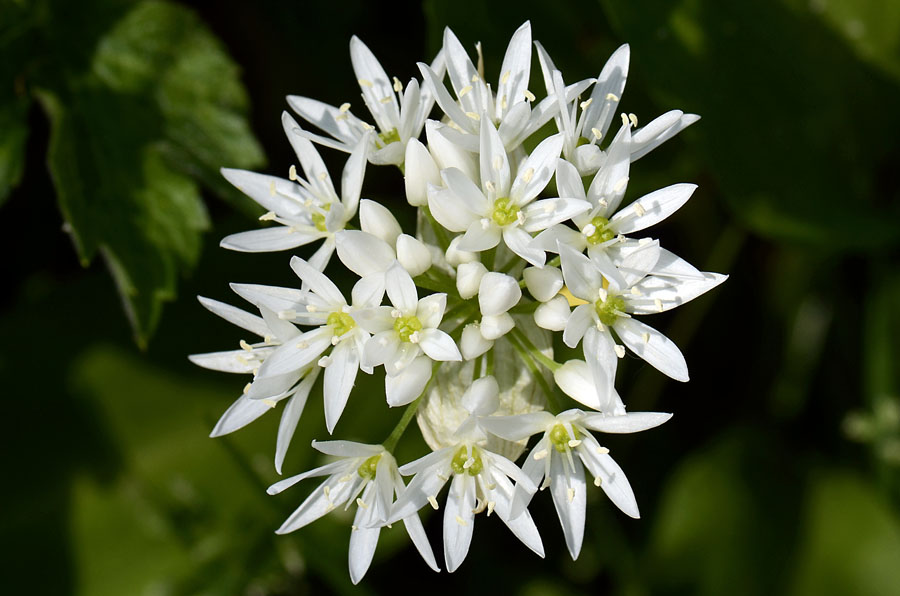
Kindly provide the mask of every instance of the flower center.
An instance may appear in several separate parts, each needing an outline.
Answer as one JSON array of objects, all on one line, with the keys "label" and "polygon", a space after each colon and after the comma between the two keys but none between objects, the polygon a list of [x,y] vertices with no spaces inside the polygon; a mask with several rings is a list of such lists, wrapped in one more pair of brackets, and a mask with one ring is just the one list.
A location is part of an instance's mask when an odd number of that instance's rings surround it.
[{"label": "flower center", "polygon": [[332,327],[334,337],[341,337],[353,329],[356,325],[355,321],[349,314],[339,311],[331,312],[326,321],[327,325]]},{"label": "flower center", "polygon": [[590,224],[595,230],[586,238],[591,245],[599,244],[611,240],[616,236],[615,232],[607,228],[609,221],[608,219],[600,216],[596,216],[591,220]]},{"label": "flower center", "polygon": [[321,208],[324,213],[314,211],[311,216],[312,221],[316,229],[321,232],[327,232],[326,219],[325,213],[329,212],[331,207],[330,203],[327,203],[321,206]]},{"label": "flower center", "polygon": [[379,141],[379,147],[383,147],[395,142],[400,142],[401,140],[400,136],[398,132],[397,128],[393,128],[386,132],[379,133],[377,136]]},{"label": "flower center", "polygon": [[553,446],[557,451],[562,453],[566,451],[570,448],[569,442],[573,440],[579,440],[579,432],[572,426],[572,435],[571,437],[563,424],[558,423],[550,430],[549,437]]},{"label": "flower center", "polygon": [[471,476],[475,476],[481,472],[483,468],[483,463],[477,448],[471,447],[471,458],[466,446],[462,446],[457,451],[451,461],[451,468],[454,473],[458,474],[467,473]]},{"label": "flower center", "polygon": [[495,200],[491,217],[494,222],[500,226],[505,226],[517,221],[520,208],[508,198],[502,197]]},{"label": "flower center", "polygon": [[422,324],[418,318],[414,316],[405,316],[397,317],[394,322],[394,329],[398,334],[401,340],[405,342],[409,342],[412,335],[423,328]]},{"label": "flower center", "polygon": [[624,299],[619,296],[613,296],[607,295],[606,300],[598,299],[595,303],[595,309],[600,322],[608,326],[612,326],[619,317],[619,313],[625,311],[625,304]]},{"label": "flower center", "polygon": [[380,453],[366,459],[358,468],[358,475],[363,478],[369,480],[375,479],[377,466],[382,456]]}]

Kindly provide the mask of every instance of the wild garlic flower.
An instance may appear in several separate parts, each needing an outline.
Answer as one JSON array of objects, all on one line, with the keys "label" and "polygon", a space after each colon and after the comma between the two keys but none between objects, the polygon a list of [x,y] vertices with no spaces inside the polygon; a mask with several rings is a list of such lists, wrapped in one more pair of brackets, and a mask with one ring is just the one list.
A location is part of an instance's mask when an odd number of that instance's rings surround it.
[{"label": "wild garlic flower", "polygon": [[398,262],[386,272],[386,290],[392,306],[373,307],[359,313],[360,325],[373,335],[366,343],[363,355],[363,364],[371,367],[384,365],[386,373],[385,383],[387,403],[392,406],[406,405],[420,395],[431,377],[433,361],[458,361],[462,358],[454,341],[447,333],[438,329],[446,308],[446,294],[437,293],[419,299],[413,280]]},{"label": "wild garlic flower", "polygon": [[[559,103],[558,113],[554,117],[559,131],[565,138],[563,153],[566,159],[576,167],[580,175],[585,176],[593,174],[606,164],[610,152],[601,150],[599,146],[605,138],[623,94],[629,69],[630,51],[628,44],[619,47],[610,57],[598,76],[591,94],[587,100],[579,103],[579,98],[559,93],[565,88],[561,72],[557,70],[550,56],[540,43],[535,43],[547,93],[555,97]],[[698,120],[699,116],[692,114],[685,114],[679,110],[671,110],[637,131],[627,147],[629,161],[635,161]],[[637,117],[633,114],[628,114],[625,119],[637,128]],[[582,111],[578,117],[578,107]]]},{"label": "wild garlic flower", "polygon": [[563,140],[558,135],[550,137],[541,142],[525,160],[512,181],[509,158],[493,125],[485,119],[481,126],[481,155],[480,166],[481,188],[457,169],[451,168],[441,171],[446,189],[433,188],[428,194],[429,207],[435,219],[449,231],[466,233],[458,246],[460,250],[476,252],[486,251],[498,245],[501,239],[510,250],[533,265],[542,267],[546,257],[545,252],[534,245],[531,233],[538,232],[588,210],[591,206],[584,200],[564,198],[535,200],[551,179]]},{"label": "wild garlic flower", "polygon": [[[343,411],[361,365],[360,359],[369,334],[357,324],[358,311],[371,308],[381,302],[382,293],[361,282],[353,288],[352,305],[348,305],[338,288],[323,274],[299,257],[292,257],[291,266],[303,282],[310,288],[306,303],[306,321],[319,327],[294,337],[284,343],[270,354],[261,365],[253,384],[276,380],[314,363],[325,369],[324,380],[325,414],[327,431],[332,432]],[[322,355],[330,348],[328,355]]]},{"label": "wild garlic flower", "polygon": [[[324,454],[337,457],[336,461],[280,481],[269,487],[267,492],[271,495],[277,494],[308,478],[329,476],[287,519],[276,532],[283,535],[299,529],[343,505],[346,509],[355,504],[357,508],[351,531],[349,550],[349,569],[352,582],[356,585],[368,570],[376,548],[381,529],[390,513],[394,495],[401,496],[406,492],[394,457],[380,445],[370,445],[348,441],[313,442],[312,447]],[[426,563],[435,571],[440,571],[417,512],[393,521],[402,521],[413,543]]]},{"label": "wild garlic flower", "polygon": [[[305,120],[329,134],[331,138],[302,131],[305,137],[321,145],[349,153],[364,139],[369,149],[367,156],[370,162],[377,165],[403,165],[407,143],[420,135],[424,123],[434,104],[432,87],[421,86],[417,80],[411,79],[405,88],[397,77],[390,79],[375,56],[359,38],[353,36],[350,43],[351,61],[364,102],[376,124],[372,125],[352,114],[350,102],[335,107],[311,98],[293,95],[286,98],[292,109]],[[434,77],[441,81],[445,69],[443,53],[439,53],[430,67]]]},{"label": "wild garlic flower", "polygon": [[517,488],[512,516],[523,513],[534,492],[530,489],[537,484],[542,490],[549,487],[572,559],[577,559],[582,545],[586,513],[586,486],[584,467],[594,476],[594,485],[599,486],[622,512],[633,518],[639,518],[639,511],[632,489],[620,467],[609,455],[609,449],[600,446],[589,430],[611,433],[633,433],[659,426],[671,418],[671,414],[644,412],[611,416],[597,413],[587,414],[579,410],[569,410],[554,416],[546,411],[507,417],[490,417],[482,421],[482,426],[490,432],[510,441],[522,440],[538,433],[544,434],[528,455],[522,469],[530,481],[523,489]]},{"label": "wild garlic flower", "polygon": [[344,228],[357,211],[366,162],[367,141],[363,138],[354,148],[344,167],[341,184],[341,197],[337,195],[330,176],[315,147],[305,138],[301,136],[299,127],[288,114],[283,114],[283,123],[289,140],[294,148],[307,179],[299,177],[294,166],[290,171],[290,180],[242,170],[222,169],[223,176],[237,188],[268,210],[259,220],[274,222],[281,225],[229,235],[220,242],[223,247],[244,252],[268,252],[296,248],[318,240],[326,241],[310,260],[319,271],[325,268],[334,250],[334,233]]},{"label": "wild garlic flower", "polygon": [[458,443],[439,450],[399,468],[402,475],[416,474],[395,504],[389,520],[403,519],[429,504],[435,509],[439,508],[436,497],[446,483],[451,482],[443,517],[444,555],[448,572],[454,572],[466,557],[473,535],[475,514],[485,512],[488,517],[494,512],[525,545],[540,556],[544,556],[543,546],[535,524],[526,510],[513,517],[511,512],[514,489],[511,478],[522,491],[533,493],[538,488],[512,461],[483,447],[486,437],[478,422],[497,408],[499,388],[493,378],[483,378],[474,383],[462,398],[470,415],[456,433]]},{"label": "wild garlic flower", "polygon": [[[721,283],[727,276],[700,271],[652,238],[633,237],[672,214],[692,196],[694,184],[674,184],[624,204],[633,162],[698,118],[674,109],[639,129],[636,116],[618,110],[629,67],[629,46],[619,48],[595,78],[568,84],[525,22],[512,36],[494,87],[485,79],[480,44],[475,64],[449,28],[434,64],[418,63],[423,82],[391,80],[369,49],[355,36],[350,43],[351,63],[374,126],[355,116],[348,103],[338,107],[292,95],[288,104],[325,134],[307,132],[287,113],[281,119],[304,176],[291,169],[290,180],[235,170],[222,170],[225,177],[270,211],[260,219],[276,222],[272,227],[228,236],[222,246],[245,251],[291,250],[321,239],[322,244],[309,259],[292,258],[297,288],[235,283],[231,289],[259,309],[260,317],[207,298],[200,301],[213,312],[261,338],[239,349],[191,356],[200,367],[253,376],[215,427],[213,436],[235,431],[285,401],[274,458],[278,473],[305,404],[321,374],[326,430],[331,434],[340,418],[359,418],[349,399],[358,375],[384,365],[387,406],[408,406],[380,445],[334,440],[312,446],[338,460],[272,485],[272,494],[309,477],[327,477],[278,530],[282,534],[302,527],[336,507],[357,505],[349,547],[350,577],[356,584],[370,565],[381,529],[401,519],[428,566],[439,570],[417,514],[426,503],[438,509],[443,486],[450,484],[443,513],[444,561],[449,572],[458,569],[470,549],[476,514],[496,515],[529,549],[543,557],[543,543],[527,507],[539,487],[549,488],[572,558],[578,557],[583,539],[586,498],[585,466],[613,502],[629,516],[638,517],[637,502],[624,474],[591,432],[639,432],[667,421],[670,414],[628,412],[614,380],[626,347],[674,380],[688,381],[687,364],[677,345],[638,318],[682,305]],[[398,193],[388,202],[360,198],[367,163],[398,165]],[[393,454],[414,420],[430,452],[398,468]],[[314,144],[349,153],[338,194]],[[539,101],[530,89],[533,42],[548,94]],[[582,357],[559,363],[552,347],[557,339],[574,349],[581,343]],[[349,303],[332,275],[349,275],[352,289]],[[382,427],[374,416],[355,430],[367,434]],[[414,208],[415,218],[400,217],[397,205]],[[540,132],[552,118],[559,133]],[[444,114],[428,118],[435,102]],[[523,461],[531,436],[540,435]],[[413,476],[407,487],[400,474]]]}]

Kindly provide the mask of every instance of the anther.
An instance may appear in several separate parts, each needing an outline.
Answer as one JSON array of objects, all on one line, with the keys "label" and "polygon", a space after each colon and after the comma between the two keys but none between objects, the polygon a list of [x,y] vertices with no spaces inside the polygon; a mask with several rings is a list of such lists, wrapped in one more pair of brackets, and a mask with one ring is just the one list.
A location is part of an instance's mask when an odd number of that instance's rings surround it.
[{"label": "anther", "polygon": [[439,509],[439,505],[435,497],[433,496],[428,496],[428,501],[434,510],[438,510]]},{"label": "anther", "polygon": [[340,113],[344,113],[348,112],[351,106],[351,104],[347,102],[344,102],[339,108]]},{"label": "anther", "polygon": [[590,129],[593,135],[596,140],[600,140],[602,136],[602,132],[599,128],[594,127]]},{"label": "anther", "polygon": [[358,81],[359,85],[363,87],[370,88],[374,85],[372,82],[366,79],[358,79]]},{"label": "anther", "polygon": [[523,94],[528,101],[533,102],[534,102],[536,98],[534,94],[528,90],[527,89],[523,91]]},{"label": "anther", "polygon": [[461,526],[467,526],[468,524],[462,517],[458,516],[456,516],[456,522]]},{"label": "anther", "polygon": [[538,461],[543,459],[546,458],[549,453],[547,449],[542,449],[534,453],[533,458]]},{"label": "anther", "polygon": [[522,175],[522,179],[527,183],[531,181],[535,173],[534,168],[529,167],[529,168],[524,171]]},{"label": "anther", "polygon": [[511,72],[507,70],[507,71],[503,73],[500,80],[501,84],[506,84],[510,77],[511,73]]},{"label": "anther", "polygon": [[592,98],[589,98],[589,99],[585,101],[580,103],[581,110],[585,110],[592,102]]},{"label": "anther", "polygon": [[638,125],[638,120],[635,114],[634,113],[630,113],[629,112],[628,117],[632,124],[632,126],[636,128]]},{"label": "anther", "polygon": [[296,167],[295,165],[291,165],[289,169],[289,178],[292,182],[293,181],[297,179],[297,172]]},{"label": "anther", "polygon": [[608,101],[618,102],[619,101],[619,97],[613,93],[608,93],[605,99]]},{"label": "anther", "polygon": [[399,93],[403,91],[403,86],[401,81],[395,76],[394,78],[393,76],[393,88],[395,92]]},{"label": "anther", "polygon": [[364,509],[368,509],[369,505],[364,502],[361,498],[356,498],[356,502],[358,506],[363,508]]},{"label": "anther", "polygon": [[458,96],[460,99],[462,98],[473,90],[473,89],[472,85],[467,85],[461,89]]},{"label": "anther", "polygon": [[615,355],[616,354],[619,359],[624,358],[625,354],[625,350],[624,346],[618,344],[614,346]]},{"label": "anther", "polygon": [[661,312],[664,310],[662,300],[658,298],[654,300],[654,303],[658,311]]},{"label": "anther", "polygon": [[248,352],[252,352],[253,351],[253,347],[248,343],[245,340],[241,339],[239,343],[240,347]]},{"label": "anther", "polygon": [[251,387],[251,383],[249,382],[244,386],[243,390],[243,394],[247,394],[249,391]]},{"label": "anther", "polygon": [[638,203],[634,203],[634,210],[638,216],[644,216],[646,212],[646,211],[643,206]]},{"label": "anther", "polygon": [[274,181],[270,181],[269,188],[269,192],[271,196],[275,196],[277,194],[275,182]]}]

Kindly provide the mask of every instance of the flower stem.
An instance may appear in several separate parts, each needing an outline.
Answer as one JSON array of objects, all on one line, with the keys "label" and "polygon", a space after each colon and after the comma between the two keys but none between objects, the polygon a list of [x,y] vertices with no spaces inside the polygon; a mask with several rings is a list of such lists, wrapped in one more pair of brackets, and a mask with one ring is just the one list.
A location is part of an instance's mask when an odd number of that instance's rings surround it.
[{"label": "flower stem", "polygon": [[405,410],[402,416],[388,437],[382,444],[387,452],[393,452],[397,444],[404,433],[410,422],[415,415],[418,408],[429,388],[442,362],[438,361],[433,364],[431,377],[419,397],[409,404]]},{"label": "flower stem", "polygon": [[563,365],[560,364],[543,354],[520,329],[514,328],[511,332],[522,346],[529,352],[532,359],[540,363],[552,372],[554,372]]},{"label": "flower stem", "polygon": [[542,389],[547,399],[548,409],[554,414],[560,413],[561,409],[554,392],[547,382],[528,350],[518,342],[514,335],[511,333],[509,339],[511,344],[518,353]]}]

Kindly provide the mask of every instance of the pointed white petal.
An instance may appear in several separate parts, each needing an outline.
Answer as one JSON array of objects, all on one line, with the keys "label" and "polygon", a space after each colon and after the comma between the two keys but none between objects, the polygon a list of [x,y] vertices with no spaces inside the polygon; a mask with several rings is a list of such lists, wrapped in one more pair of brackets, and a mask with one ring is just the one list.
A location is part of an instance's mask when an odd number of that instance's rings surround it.
[{"label": "pointed white petal", "polygon": [[403,518],[402,520],[409,536],[422,558],[431,569],[436,572],[440,572],[440,569],[436,562],[434,555],[421,521],[417,514]]},{"label": "pointed white petal", "polygon": [[545,411],[509,416],[490,416],[479,422],[487,431],[499,437],[509,441],[520,441],[545,430],[555,419],[553,415]]},{"label": "pointed white petal", "polygon": [[242,394],[226,411],[219,420],[210,434],[210,437],[217,437],[225,435],[235,431],[249,424],[273,408],[271,405],[267,404],[260,400],[253,400]]},{"label": "pointed white petal", "polygon": [[494,221],[486,219],[476,220],[471,222],[468,227],[465,234],[458,245],[459,250],[474,252],[481,252],[493,248],[499,244],[501,237],[501,229]]},{"label": "pointed white petal", "polygon": [[290,266],[300,279],[307,284],[311,290],[332,305],[339,306],[346,305],[346,301],[338,288],[325,274],[313,267],[306,261],[300,257],[294,256],[290,262]]},{"label": "pointed white petal", "polygon": [[479,291],[481,280],[487,272],[486,268],[479,260],[467,263],[463,263],[458,266],[456,278],[456,286],[461,298],[467,300],[477,295]]},{"label": "pointed white petal", "polygon": [[313,385],[318,375],[318,371],[314,369],[303,381],[294,395],[287,402],[283,411],[277,434],[275,461],[275,468],[278,473],[282,474],[282,467],[287,451]]},{"label": "pointed white petal", "polygon": [[344,409],[353,386],[359,369],[359,355],[353,343],[349,341],[341,341],[330,353],[330,363],[325,370],[323,391],[325,402],[324,407],[327,431],[331,434]]},{"label": "pointed white petal", "polygon": [[563,144],[563,135],[557,134],[544,139],[521,165],[510,190],[510,198],[520,206],[524,206],[533,200],[546,186],[554,174]]},{"label": "pointed white petal", "polygon": [[262,252],[271,252],[291,249],[302,246],[321,238],[321,234],[302,231],[286,226],[275,226],[266,228],[228,235],[220,241],[220,246],[230,250],[253,253]]},{"label": "pointed white petal", "polygon": [[232,185],[269,211],[274,212],[282,217],[298,216],[305,211],[299,186],[293,182],[276,177],[243,170],[223,168],[219,171]]},{"label": "pointed white petal", "polygon": [[443,293],[436,293],[425,297],[418,301],[416,312],[417,317],[425,329],[437,327],[440,323],[446,308],[447,295]]},{"label": "pointed white petal", "polygon": [[564,343],[568,346],[574,348],[585,334],[587,330],[595,324],[595,316],[594,305],[590,304],[581,304],[575,308],[568,318],[564,331],[563,338]]},{"label": "pointed white petal", "polygon": [[331,345],[332,330],[328,327],[311,330],[278,347],[263,363],[258,374],[261,378],[278,376],[299,370],[319,357],[326,348]]},{"label": "pointed white petal", "polygon": [[446,333],[435,328],[419,330],[419,345],[428,357],[436,361],[461,361],[462,357],[453,339]]},{"label": "pointed white petal", "polygon": [[262,318],[222,302],[200,296],[198,296],[198,301],[211,312],[219,316],[227,321],[263,338],[270,334],[270,331]]},{"label": "pointed white petal", "polygon": [[669,420],[673,415],[669,413],[647,412],[632,412],[619,415],[595,414],[587,414],[582,418],[581,422],[586,428],[605,433],[622,434],[639,432],[657,427]]},{"label": "pointed white petal", "polygon": [[357,525],[352,529],[351,533],[348,553],[350,578],[354,585],[358,584],[362,579],[367,571],[372,561],[380,533],[380,528],[364,528]]},{"label": "pointed white petal", "polygon": [[415,315],[418,303],[417,291],[414,283],[408,272],[398,263],[395,263],[388,268],[385,279],[386,291],[393,306],[398,309],[406,316]]},{"label": "pointed white petal", "polygon": [[493,341],[485,339],[481,332],[479,324],[469,324],[464,328],[460,342],[460,350],[465,360],[470,360],[483,354],[493,347]]},{"label": "pointed white petal", "polygon": [[503,142],[489,117],[481,120],[480,133],[480,170],[482,187],[487,197],[492,200],[501,197],[508,197],[510,186],[510,165]]},{"label": "pointed white petal", "polygon": [[535,246],[531,235],[520,227],[507,226],[503,231],[503,239],[507,247],[512,251],[534,266],[542,267],[546,260],[546,256],[545,252]]},{"label": "pointed white petal", "polygon": [[583,540],[586,509],[586,486],[583,467],[581,461],[577,458],[573,458],[574,468],[567,472],[564,468],[565,464],[562,457],[558,454],[554,454],[551,458],[551,482],[550,489],[555,509],[559,518],[570,554],[573,560],[577,559],[580,552]]},{"label": "pointed white petal", "polygon": [[586,435],[577,450],[589,471],[595,478],[600,480],[600,486],[613,503],[628,516],[637,519],[640,515],[633,491],[623,471],[618,465],[608,454],[599,452],[599,446],[592,436]]},{"label": "pointed white petal", "polygon": [[499,386],[496,380],[493,376],[485,376],[476,380],[466,389],[461,398],[460,403],[464,409],[474,416],[482,416],[486,417],[493,413],[497,408],[499,404]]},{"label": "pointed white petal", "polygon": [[406,405],[420,396],[431,378],[432,370],[432,362],[428,357],[420,356],[412,361],[395,376],[386,375],[385,382],[387,403],[392,407]]},{"label": "pointed white petal", "polygon": [[589,259],[581,253],[565,245],[559,245],[559,251],[563,276],[567,287],[574,296],[592,302],[598,298],[598,289],[603,285],[600,273]]},{"label": "pointed white petal", "polygon": [[673,379],[684,382],[689,380],[688,370],[684,357],[674,342],[655,329],[632,318],[621,318],[613,325],[616,332],[628,348],[660,371]]},{"label": "pointed white petal", "polygon": [[554,372],[554,379],[558,387],[568,396],[582,404],[595,409],[599,409],[601,405],[599,402],[596,389],[590,369],[586,362],[582,360],[570,360]]},{"label": "pointed white petal", "polygon": [[668,217],[683,205],[697,188],[695,184],[680,183],[649,193],[618,212],[610,221],[611,225],[615,225],[616,232],[626,234],[636,232],[651,226]]},{"label": "pointed white petal", "polygon": [[454,572],[463,561],[468,553],[474,531],[475,483],[474,479],[467,474],[455,474],[451,483],[443,518],[443,532],[445,563],[448,572]]},{"label": "pointed white petal", "polygon": [[480,331],[485,340],[492,341],[498,339],[513,329],[515,325],[515,321],[509,313],[502,313],[498,315],[483,316],[480,325]]},{"label": "pointed white petal", "polygon": [[528,205],[524,210],[526,220],[523,227],[527,231],[532,233],[544,230],[549,227],[571,219],[580,214],[589,211],[591,205],[586,201],[578,199],[562,198],[553,198],[536,201]]}]

